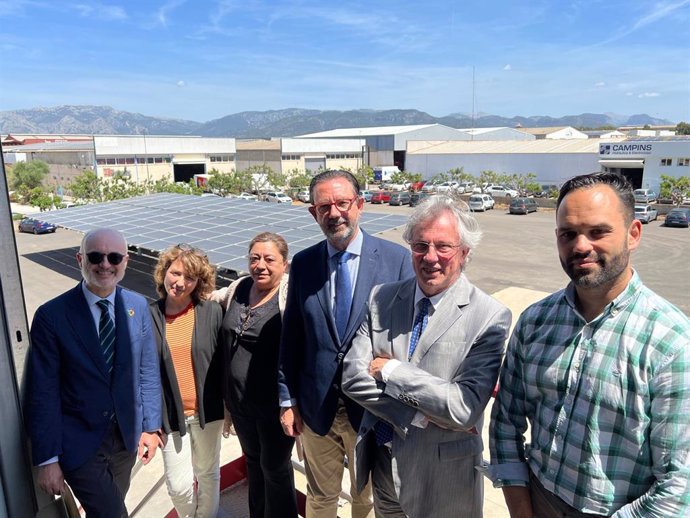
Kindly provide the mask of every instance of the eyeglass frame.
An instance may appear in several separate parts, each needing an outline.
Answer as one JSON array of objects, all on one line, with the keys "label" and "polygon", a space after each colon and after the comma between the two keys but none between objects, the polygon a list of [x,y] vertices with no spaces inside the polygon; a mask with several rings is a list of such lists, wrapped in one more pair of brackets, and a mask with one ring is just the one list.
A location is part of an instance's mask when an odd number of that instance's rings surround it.
[{"label": "eyeglass frame", "polygon": [[[328,215],[331,211],[331,207],[335,206],[337,210],[341,213],[345,213],[352,209],[352,206],[362,197],[356,194],[351,200],[344,199],[340,199],[333,202],[329,202],[317,204],[313,204],[309,207],[309,211],[313,214],[317,214],[320,216],[324,216]],[[337,203],[347,202],[349,207],[341,209],[337,206]],[[320,210],[325,207],[327,207],[327,210]]]},{"label": "eyeglass frame", "polygon": [[[418,241],[413,242],[408,242],[412,254],[420,256],[426,255],[429,251],[431,247],[433,247],[437,256],[445,259],[449,259],[455,256],[464,246],[463,244],[454,245],[446,243],[441,243],[438,245],[432,242]],[[444,252],[439,250],[439,247],[450,247],[453,251]],[[425,251],[415,251],[414,247],[421,245],[425,247]]]},{"label": "eyeglass frame", "polygon": [[[116,266],[122,263],[125,258],[128,254],[121,254],[117,252],[104,253],[96,251],[81,253],[78,254],[82,257],[86,257],[89,264],[96,265],[100,265],[103,261],[103,259],[107,259],[109,264]],[[97,255],[98,260],[94,260]]]}]

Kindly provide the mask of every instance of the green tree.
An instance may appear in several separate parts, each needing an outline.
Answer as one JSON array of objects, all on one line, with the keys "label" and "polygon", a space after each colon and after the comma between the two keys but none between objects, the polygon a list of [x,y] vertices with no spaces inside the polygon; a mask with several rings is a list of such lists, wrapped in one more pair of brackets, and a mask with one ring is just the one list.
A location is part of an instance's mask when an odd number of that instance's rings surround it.
[{"label": "green tree", "polygon": [[683,122],[679,122],[676,127],[675,131],[677,135],[690,135],[690,123]]},{"label": "green tree", "polygon": [[490,170],[485,170],[480,172],[479,182],[483,193],[487,186],[493,184],[500,184],[502,178],[501,175]]},{"label": "green tree", "polygon": [[250,166],[245,172],[251,175],[252,186],[252,190],[259,191],[274,188],[278,189],[284,187],[286,180],[285,175],[274,171],[271,167],[266,164]]},{"label": "green tree", "polygon": [[33,206],[38,207],[41,212],[51,209],[56,201],[52,193],[47,191],[43,187],[39,186],[33,188],[29,193],[29,203]]},{"label": "green tree", "polygon": [[209,172],[210,177],[207,182],[207,186],[210,191],[223,197],[224,197],[233,192],[234,188],[233,174],[223,173],[215,169],[211,169]]},{"label": "green tree", "polygon": [[684,197],[690,196],[690,177],[686,176],[678,177],[674,177],[666,175],[661,175],[660,190],[660,198],[670,199],[675,206],[679,206],[682,202]]},{"label": "green tree", "polygon": [[374,182],[374,172],[373,168],[368,165],[362,165],[353,173],[356,178],[362,189],[366,189],[370,183]]},{"label": "green tree", "polygon": [[463,167],[450,169],[446,173],[446,178],[451,181],[456,181],[460,183],[467,182],[475,182],[476,180],[474,176],[469,173],[465,172]]},{"label": "green tree", "polygon": [[296,190],[306,189],[310,184],[313,177],[310,173],[302,171],[298,169],[294,169],[288,172],[289,179],[288,182],[289,187]]},{"label": "green tree", "polygon": [[193,178],[186,183],[172,183],[169,175],[164,177],[154,181],[147,181],[145,184],[145,188],[146,192],[159,193],[169,193],[186,194],[199,195],[204,191],[196,185]]},{"label": "green tree", "polygon": [[69,189],[76,200],[86,203],[91,202],[99,202],[104,201],[102,190],[103,180],[98,177],[94,171],[86,169],[83,172],[72,180],[69,185]]},{"label": "green tree", "polygon": [[27,201],[29,198],[33,189],[41,186],[43,181],[49,172],[48,164],[39,160],[28,162],[21,162],[17,163],[9,170],[8,181],[10,189],[15,191],[23,201]]}]

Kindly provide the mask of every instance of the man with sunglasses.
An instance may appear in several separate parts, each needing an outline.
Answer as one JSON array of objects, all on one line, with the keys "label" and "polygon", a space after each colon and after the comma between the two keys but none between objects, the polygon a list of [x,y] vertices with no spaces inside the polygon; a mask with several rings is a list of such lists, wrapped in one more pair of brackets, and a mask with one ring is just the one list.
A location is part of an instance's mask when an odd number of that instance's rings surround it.
[{"label": "man with sunglasses", "polygon": [[477,469],[482,463],[482,439],[483,413],[497,380],[504,345],[511,319],[509,310],[470,283],[463,272],[469,256],[480,240],[481,232],[474,217],[447,196],[432,196],[416,207],[407,224],[403,237],[410,245],[416,278],[375,287],[371,294],[367,314],[345,359],[343,377],[344,392],[366,409],[357,439],[357,481],[360,486],[372,475],[376,516],[396,518],[478,518],[482,517],[483,489],[482,475]]},{"label": "man with sunglasses", "polygon": [[67,482],[85,510],[87,518],[120,518],[128,515],[123,501],[129,486],[130,473],[137,455],[145,465],[152,459],[160,442],[157,433],[161,424],[161,393],[157,355],[147,302],[142,296],[116,286],[124,276],[128,258],[126,240],[114,229],[100,228],[84,235],[77,257],[83,279],[76,287],[41,306],[35,314],[31,329],[31,345],[27,361],[27,422],[32,445],[33,462],[38,468],[38,486],[49,494],[59,495]]},{"label": "man with sunglasses", "polygon": [[358,226],[364,201],[359,195],[359,183],[350,172],[335,170],[321,173],[313,178],[310,185],[311,213],[325,235],[325,240],[296,254],[292,262],[281,342],[281,368],[279,383],[282,427],[287,436],[302,436],[307,480],[306,518],[336,518],[345,458],[349,459],[353,518],[373,517],[371,490],[369,485],[356,492],[354,484],[354,444],[363,409],[344,394],[341,388],[342,361],[365,314],[366,300],[373,287],[379,284],[411,277],[412,271],[408,252],[401,246],[369,235]]}]

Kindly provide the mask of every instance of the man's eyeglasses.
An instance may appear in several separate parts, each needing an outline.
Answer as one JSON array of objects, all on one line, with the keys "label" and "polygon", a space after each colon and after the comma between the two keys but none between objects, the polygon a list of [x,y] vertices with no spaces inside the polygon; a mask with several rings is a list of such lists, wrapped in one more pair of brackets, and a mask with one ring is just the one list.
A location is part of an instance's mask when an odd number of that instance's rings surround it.
[{"label": "man's eyeglasses", "polygon": [[119,265],[124,259],[125,255],[116,252],[112,252],[107,254],[95,251],[84,254],[87,258],[89,263],[96,265],[100,264],[106,257],[108,261],[111,265]]},{"label": "man's eyeglasses", "polygon": [[329,214],[331,211],[331,207],[335,206],[338,211],[342,212],[346,212],[350,210],[353,204],[357,201],[359,197],[355,196],[354,198],[348,200],[346,199],[337,200],[333,202],[314,205],[311,208],[318,214],[322,216]]},{"label": "man's eyeglasses", "polygon": [[445,243],[441,243],[437,244],[420,241],[410,243],[410,247],[413,253],[419,255],[426,255],[431,247],[435,248],[436,253],[439,257],[448,258],[454,256],[463,245],[456,245]]}]

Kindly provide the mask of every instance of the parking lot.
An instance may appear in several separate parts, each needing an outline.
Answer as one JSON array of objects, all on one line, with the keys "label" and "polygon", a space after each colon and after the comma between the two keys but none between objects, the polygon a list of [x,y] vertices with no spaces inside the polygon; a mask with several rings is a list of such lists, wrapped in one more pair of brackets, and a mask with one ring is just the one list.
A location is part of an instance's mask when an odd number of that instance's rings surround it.
[{"label": "parking lot", "polygon": [[[555,245],[555,211],[543,210],[527,215],[509,215],[505,206],[501,205],[494,210],[476,214],[485,235],[467,267],[466,274],[473,283],[490,294],[512,287],[548,292],[553,292],[563,287],[568,281],[560,266]],[[74,285],[80,277],[75,256],[82,234],[59,228],[56,233],[42,235],[16,234],[28,317],[30,322],[34,312],[39,305]],[[642,244],[633,255],[633,263],[646,285],[673,303],[686,313],[690,315],[690,278],[688,264],[690,253],[690,229],[663,227],[659,220],[643,226]],[[132,256],[123,285],[150,297],[156,297],[151,277],[152,260]],[[387,212],[406,215],[414,210],[407,206],[373,205],[367,202],[364,211]],[[403,244],[401,227],[382,234],[385,238]]]},{"label": "parking lot", "polygon": [[[524,216],[508,214],[506,206],[498,206],[495,210],[476,214],[484,232],[484,237],[466,270],[466,275],[480,288],[498,298],[512,309],[514,323],[523,307],[548,293],[562,288],[568,280],[561,269],[555,247],[555,211],[544,210]],[[59,228],[56,233],[43,235],[16,234],[26,307],[29,321],[40,304],[74,286],[81,276],[74,259],[82,234]],[[656,222],[643,226],[642,246],[634,253],[633,263],[648,286],[690,315],[689,287],[687,259],[690,255],[690,229],[666,228]],[[154,467],[142,471],[128,497],[128,505],[135,516],[145,518],[159,516],[161,508],[169,505],[162,481],[162,465],[158,456]],[[150,258],[132,256],[122,285],[151,297],[155,297],[151,275],[154,262]],[[508,518],[508,513],[500,490],[494,488],[485,480],[484,514],[493,518]],[[406,206],[371,205],[367,203],[364,210],[407,215],[413,210]],[[233,440],[224,442],[224,462],[239,455],[239,446]],[[402,227],[384,233],[383,237],[402,244]],[[20,375],[24,361],[25,350],[15,350],[15,359]],[[348,503],[338,511],[343,518],[350,516]],[[303,489],[303,476],[298,472],[296,479],[299,488]],[[486,444],[488,426],[484,425],[483,438]]]}]

